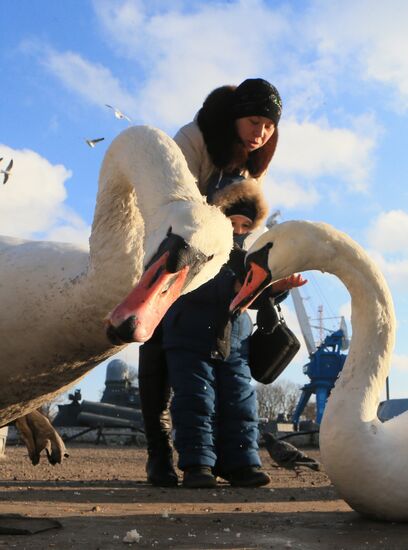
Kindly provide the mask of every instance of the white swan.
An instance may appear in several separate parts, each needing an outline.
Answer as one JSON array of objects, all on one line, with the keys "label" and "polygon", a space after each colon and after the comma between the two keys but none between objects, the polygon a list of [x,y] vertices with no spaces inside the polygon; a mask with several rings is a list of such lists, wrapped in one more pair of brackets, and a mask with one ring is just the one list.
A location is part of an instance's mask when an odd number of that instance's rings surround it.
[{"label": "white swan", "polygon": [[360,246],[345,234],[326,224],[296,221],[278,224],[259,238],[248,251],[246,260],[249,273],[245,284],[230,307],[236,311],[246,306],[256,294],[273,280],[277,280],[299,271],[317,270],[330,272],[342,280],[351,295],[352,311],[352,340],[347,360],[328,401],[320,430],[320,444],[322,461],[331,480],[344,500],[353,508],[362,514],[390,521],[408,521],[408,412],[383,423],[377,419],[377,408],[389,369],[391,354],[394,346],[395,320],[393,304],[389,289],[380,271]]},{"label": "white swan", "polygon": [[[158,129],[140,126],[127,129],[114,140],[106,153],[101,170],[89,252],[74,245],[51,242],[31,242],[6,237],[0,240],[0,426],[33,410],[71,385],[97,364],[118,351],[106,338],[103,320],[112,307],[128,294],[141,275],[143,264],[154,256],[161,266],[155,274],[156,284],[147,283],[139,294],[140,301],[155,304],[152,321],[152,310],[142,311],[137,320],[138,334],[141,340],[148,338],[161,316],[181,292],[192,290],[216,274],[227,259],[232,245],[232,229],[229,220],[216,208],[208,205],[199,192],[181,151],[172,139]],[[148,296],[154,286],[156,295]]]}]

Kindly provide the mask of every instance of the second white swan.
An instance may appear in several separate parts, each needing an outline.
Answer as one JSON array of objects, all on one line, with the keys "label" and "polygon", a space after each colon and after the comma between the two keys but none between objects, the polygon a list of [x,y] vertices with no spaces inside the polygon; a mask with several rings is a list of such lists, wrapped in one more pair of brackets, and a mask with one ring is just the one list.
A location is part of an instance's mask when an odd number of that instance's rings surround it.
[{"label": "second white swan", "polygon": [[392,521],[408,521],[408,479],[407,470],[408,448],[408,412],[383,423],[377,417],[378,403],[389,371],[395,336],[395,317],[392,297],[383,275],[361,246],[345,234],[326,224],[309,222],[293,221],[276,225],[257,240],[248,252],[246,260],[249,273],[245,284],[230,307],[236,311],[244,308],[260,290],[274,281],[301,271],[318,270],[336,275],[346,286],[351,296],[352,314],[352,338],[347,360],[327,403],[320,431],[320,444],[322,461],[331,480],[344,500],[353,508],[364,515]]}]

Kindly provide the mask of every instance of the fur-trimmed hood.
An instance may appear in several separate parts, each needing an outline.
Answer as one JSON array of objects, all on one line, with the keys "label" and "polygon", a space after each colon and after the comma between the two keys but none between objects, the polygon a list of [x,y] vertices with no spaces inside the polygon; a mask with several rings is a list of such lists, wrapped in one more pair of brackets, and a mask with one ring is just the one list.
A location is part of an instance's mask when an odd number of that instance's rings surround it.
[{"label": "fur-trimmed hood", "polygon": [[257,213],[254,221],[251,227],[251,231],[259,227],[266,218],[269,210],[269,208],[261,189],[259,182],[251,177],[242,181],[228,185],[214,194],[212,204],[216,205],[224,212],[231,206],[240,201],[249,201],[253,202]]}]

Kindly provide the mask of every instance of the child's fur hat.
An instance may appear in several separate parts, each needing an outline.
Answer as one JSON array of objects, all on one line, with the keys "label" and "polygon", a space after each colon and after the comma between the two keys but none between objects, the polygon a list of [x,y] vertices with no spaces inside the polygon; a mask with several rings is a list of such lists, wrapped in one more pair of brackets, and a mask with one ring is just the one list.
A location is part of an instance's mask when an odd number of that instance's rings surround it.
[{"label": "child's fur hat", "polygon": [[251,202],[255,208],[256,214],[251,227],[251,231],[259,227],[266,218],[269,208],[261,189],[260,183],[254,179],[250,178],[238,182],[230,184],[215,193],[212,200],[212,204],[216,205],[225,213],[238,202],[246,203]]}]

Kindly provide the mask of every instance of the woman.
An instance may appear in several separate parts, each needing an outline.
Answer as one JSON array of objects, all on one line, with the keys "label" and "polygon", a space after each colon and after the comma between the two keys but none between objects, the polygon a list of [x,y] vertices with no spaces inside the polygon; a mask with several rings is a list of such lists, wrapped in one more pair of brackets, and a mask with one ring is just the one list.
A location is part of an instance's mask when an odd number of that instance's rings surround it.
[{"label": "woman", "polygon": [[[193,121],[180,129],[174,138],[185,155],[189,168],[196,179],[199,190],[211,200],[215,193],[231,183],[250,177],[254,178],[260,183],[274,154],[278,138],[278,125],[281,114],[282,104],[279,94],[275,87],[265,80],[259,78],[246,80],[237,87],[231,86],[223,86],[211,92]],[[155,486],[175,486],[179,482],[173,466],[169,409],[170,389],[168,383],[165,355],[161,345],[161,325],[151,339],[140,347],[139,366],[139,387],[148,451],[148,458],[146,468],[148,481]]]},{"label": "woman", "polygon": [[227,185],[233,177],[250,177],[260,179],[265,173],[276,149],[278,137],[278,127],[282,106],[281,99],[276,88],[263,79],[247,79],[236,88],[232,86],[223,86],[210,93],[194,120],[179,130],[174,138],[184,154],[190,170],[197,180],[199,190],[211,200],[212,193],[221,186],[219,181],[223,180],[222,186]]}]

